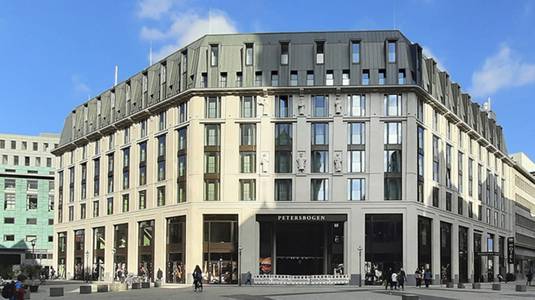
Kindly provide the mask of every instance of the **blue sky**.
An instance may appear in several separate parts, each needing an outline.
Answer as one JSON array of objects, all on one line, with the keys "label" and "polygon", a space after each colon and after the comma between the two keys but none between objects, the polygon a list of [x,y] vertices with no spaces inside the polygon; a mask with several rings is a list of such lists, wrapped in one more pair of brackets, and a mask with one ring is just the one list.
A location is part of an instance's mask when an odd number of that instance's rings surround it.
[{"label": "blue sky", "polygon": [[492,106],[505,130],[509,152],[523,151],[535,159],[535,35],[535,1],[525,0],[510,1],[410,0],[342,1],[277,1],[247,1],[151,0],[121,1],[71,1],[65,0],[37,1],[2,1],[0,8],[0,88],[0,132],[30,134],[61,131],[66,114],[77,105],[112,86],[114,76],[114,65],[119,65],[119,80],[124,80],[147,65],[149,49],[152,44],[155,57],[161,56],[207,32],[245,32],[399,29],[411,40],[418,43],[446,69],[454,80],[481,102],[492,96]]}]

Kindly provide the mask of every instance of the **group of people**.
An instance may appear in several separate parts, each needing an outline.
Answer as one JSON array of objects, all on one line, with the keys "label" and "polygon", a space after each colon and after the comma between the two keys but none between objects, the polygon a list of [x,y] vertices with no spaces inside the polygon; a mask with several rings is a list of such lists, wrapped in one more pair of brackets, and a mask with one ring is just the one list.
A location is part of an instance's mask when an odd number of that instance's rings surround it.
[{"label": "group of people", "polygon": [[24,282],[25,278],[23,275],[19,275],[16,281],[12,281],[4,286],[2,290],[2,297],[3,297],[10,300],[24,300],[25,298],[25,293]]},{"label": "group of people", "polygon": [[422,285],[422,281],[424,283],[426,288],[428,288],[431,283],[432,279],[432,274],[430,270],[431,269],[425,269],[425,271],[423,267],[418,267],[415,272],[416,285],[419,289]]},{"label": "group of people", "polygon": [[397,291],[398,287],[403,290],[404,290],[405,283],[407,279],[405,271],[401,267],[399,271],[400,272],[394,272],[391,267],[387,271],[383,272],[383,282],[385,286],[385,290],[389,288],[389,286],[391,290],[395,289]]}]

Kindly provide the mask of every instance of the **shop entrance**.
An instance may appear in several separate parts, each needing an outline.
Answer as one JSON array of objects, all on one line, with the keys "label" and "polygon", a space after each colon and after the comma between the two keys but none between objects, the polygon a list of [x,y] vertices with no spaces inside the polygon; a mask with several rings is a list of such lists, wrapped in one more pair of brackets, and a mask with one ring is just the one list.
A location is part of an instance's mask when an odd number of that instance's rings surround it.
[{"label": "shop entrance", "polygon": [[260,224],[260,247],[259,274],[304,275],[343,274],[344,244],[344,223],[347,215],[257,215],[257,220]]}]

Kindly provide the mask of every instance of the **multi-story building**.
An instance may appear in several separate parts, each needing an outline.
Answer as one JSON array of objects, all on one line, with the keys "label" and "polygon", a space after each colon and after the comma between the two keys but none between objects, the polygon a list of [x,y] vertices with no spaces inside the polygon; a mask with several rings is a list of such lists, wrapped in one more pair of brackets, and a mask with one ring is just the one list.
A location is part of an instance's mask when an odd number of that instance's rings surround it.
[{"label": "multi-story building", "polygon": [[535,272],[535,175],[535,165],[525,153],[516,153],[511,155],[512,159],[516,162],[513,173],[515,179],[510,181],[514,191],[514,204],[513,211],[515,218],[514,236],[515,272],[518,278],[524,278],[528,271]]},{"label": "multi-story building", "polygon": [[0,267],[7,268],[23,264],[40,264],[46,267],[52,266],[53,248],[54,197],[55,193],[54,186],[55,158],[51,151],[59,142],[59,135],[53,134],[41,134],[37,136],[30,136],[7,134],[0,134],[0,235],[2,239],[0,243]]},{"label": "multi-story building", "polygon": [[206,35],[132,77],[75,108],[66,118],[59,148],[53,151],[61,160],[57,185],[57,265],[67,278],[77,277],[87,267],[101,279],[111,279],[118,268],[134,274],[146,269],[151,278],[161,268],[167,282],[190,281],[195,264],[203,268],[208,282],[237,282],[238,273],[269,274],[350,274],[352,282],[377,280],[373,271],[404,267],[410,275],[418,267],[429,268],[436,278],[462,282],[492,280],[507,269],[504,240],[512,235],[512,216],[508,183],[513,162],[507,155],[502,129],[491,112],[482,108],[428,58],[422,54],[422,48],[397,31],[365,31],[253,34]]}]

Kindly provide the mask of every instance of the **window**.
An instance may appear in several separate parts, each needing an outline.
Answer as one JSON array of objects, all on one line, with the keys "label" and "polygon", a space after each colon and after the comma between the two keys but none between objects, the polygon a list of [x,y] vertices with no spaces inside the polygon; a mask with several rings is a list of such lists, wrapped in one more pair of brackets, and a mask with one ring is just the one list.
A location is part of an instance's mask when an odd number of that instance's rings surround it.
[{"label": "window", "polygon": [[352,41],[351,43],[351,47],[352,63],[360,63],[360,42],[358,41]]},{"label": "window", "polygon": [[25,166],[30,166],[30,157],[26,156],[24,158],[24,162]]},{"label": "window", "polygon": [[384,135],[384,144],[386,145],[401,144],[402,142],[401,127],[401,123],[399,122],[385,122],[384,124],[385,128]]},{"label": "window", "polygon": [[474,162],[473,159],[469,158],[468,163],[468,194],[471,198],[473,194],[473,166]]},{"label": "window", "polygon": [[418,98],[417,101],[417,119],[422,122],[424,121],[424,104],[422,99]]},{"label": "window", "polygon": [[350,74],[349,70],[343,70],[342,73],[342,85],[346,86],[350,85]]},{"label": "window", "polygon": [[424,173],[424,128],[419,126],[418,125],[417,140],[418,146],[417,144],[418,152],[418,158],[417,165],[418,163],[417,170],[418,176],[423,179]]},{"label": "window", "polygon": [[446,158],[446,187],[448,188],[452,188],[452,171],[451,173],[452,168],[451,164],[452,158],[452,146],[448,144],[446,144],[446,154],[445,152]]},{"label": "window", "polygon": [[93,201],[93,218],[99,217],[99,202],[100,201],[97,200]]},{"label": "window", "polygon": [[219,87],[224,88],[228,87],[227,86],[228,80],[227,72],[221,72],[220,74]]},{"label": "window", "polygon": [[348,158],[347,157],[348,165],[348,172],[353,173],[357,173],[366,171],[365,170],[365,151],[361,150],[348,150],[347,154]]},{"label": "window", "polygon": [[292,170],[292,123],[276,123],[275,126],[275,173],[290,173]]},{"label": "window", "polygon": [[[93,160],[94,168],[94,181],[93,179],[94,187],[93,185],[94,196],[98,196],[100,191],[100,179],[99,181],[100,175],[100,160],[101,159],[97,158]],[[62,181],[62,176],[60,176],[60,195],[61,197]]]},{"label": "window", "polygon": [[328,172],[328,151],[324,150],[315,150],[311,151],[311,158],[312,156],[311,162],[311,172],[316,173],[324,173]]},{"label": "window", "polygon": [[328,179],[311,179],[311,201],[328,201],[328,193],[329,195],[328,187],[329,187],[328,183]]},{"label": "window", "polygon": [[218,62],[219,48],[217,44],[211,44],[210,47],[210,66],[212,66],[213,67],[218,65]]},{"label": "window", "polygon": [[240,116],[243,118],[255,118],[256,116],[256,97],[254,96],[242,96],[240,100]]},{"label": "window", "polygon": [[139,144],[139,155],[140,153],[139,162],[139,185],[146,185],[146,178],[147,174],[146,172],[147,152],[147,142],[144,142]]},{"label": "window", "polygon": [[53,236],[48,236],[48,242],[53,242]]},{"label": "window", "polygon": [[215,174],[219,173],[220,161],[219,152],[205,152],[204,157],[205,155],[205,164],[204,173],[207,174]]},{"label": "window", "polygon": [[464,211],[464,199],[462,197],[458,197],[457,210],[459,215],[463,215]]},{"label": "window", "polygon": [[243,173],[255,173],[256,171],[256,152],[249,152],[241,151],[240,154],[240,172]]},{"label": "window", "polygon": [[361,84],[364,85],[369,85],[370,78],[370,74],[368,69],[366,69],[362,70]]},{"label": "window", "polygon": [[365,179],[361,179],[351,178],[353,179],[348,179],[348,184],[347,188],[348,200],[351,201],[364,201],[366,198],[366,183]]},{"label": "window", "polygon": [[245,65],[248,66],[252,65],[253,63],[253,44],[251,43],[247,43],[249,44],[245,44]]},{"label": "window", "polygon": [[401,200],[401,194],[402,190],[401,185],[401,177],[385,177],[384,182],[384,195],[385,200]]},{"label": "window", "polygon": [[360,122],[357,122],[353,123],[348,123],[348,144],[351,145],[364,145],[365,143],[365,123]]},{"label": "window", "polygon": [[50,168],[51,166],[52,168],[52,159],[50,158],[46,158],[46,167]]},{"label": "window", "polygon": [[48,198],[48,211],[53,211],[54,209],[54,195],[49,195]]},{"label": "window", "polygon": [[256,124],[241,124],[240,127],[240,145],[247,146],[252,146],[256,145]]},{"label": "window", "polygon": [[326,84],[327,86],[331,86],[334,85],[334,74],[333,70],[327,70],[326,75]]},{"label": "window", "polygon": [[473,218],[473,204],[470,200],[470,203],[469,201],[467,205],[468,209],[468,216],[469,218]]},{"label": "window", "polygon": [[316,117],[327,117],[329,109],[328,104],[328,96],[320,95],[315,95],[317,96],[312,96],[313,102],[313,116]]},{"label": "window", "polygon": [[405,69],[399,69],[398,74],[398,84],[405,84],[406,82],[406,74]]},{"label": "window", "polygon": [[437,187],[433,187],[432,200],[432,204],[434,207],[438,207],[440,206],[439,199],[439,188]]},{"label": "window", "polygon": [[281,50],[281,54],[280,61],[281,65],[287,65],[289,61],[289,43],[287,42],[281,42],[280,44]]},{"label": "window", "polygon": [[[108,136],[108,150],[110,150],[114,148],[114,135],[113,133]],[[71,152],[71,154],[71,165],[72,163],[72,158],[73,156]]]},{"label": "window", "polygon": [[385,115],[386,116],[401,116],[401,95],[385,95],[384,101]]},{"label": "window", "polygon": [[107,179],[108,187],[107,192],[109,193],[113,193],[114,191],[114,154],[112,153],[107,155],[108,161],[108,175]]},{"label": "window", "polygon": [[306,85],[309,86],[313,86],[314,84],[314,71],[308,70],[310,71],[307,71],[306,81]]},{"label": "window", "polygon": [[205,117],[208,118],[220,118],[221,111],[220,110],[220,98],[218,97],[207,97],[205,100]]},{"label": "window", "polygon": [[8,155],[2,155],[2,164],[7,165],[8,163]]},{"label": "window", "polygon": [[236,87],[242,87],[243,85],[243,73],[241,72],[236,72]]},{"label": "window", "polygon": [[80,219],[86,219],[86,203],[82,203],[81,205],[80,203]]},{"label": "window", "polygon": [[439,115],[437,111],[435,109],[433,112],[433,130],[438,131],[439,127]]},{"label": "window", "polygon": [[385,150],[384,153],[384,172],[393,173],[400,173],[401,171],[401,162],[402,159],[401,154],[401,150]]},{"label": "window", "polygon": [[378,84],[380,85],[384,85],[386,82],[386,70],[384,69],[380,69],[378,72]]},{"label": "window", "polygon": [[391,63],[395,63],[396,61],[396,41],[388,41],[388,62]]},{"label": "window", "polygon": [[16,188],[16,180],[14,179],[7,179],[7,177],[4,181],[4,188],[7,189],[12,189]]},{"label": "window", "polygon": [[147,120],[142,120],[140,123],[140,137],[142,138],[147,136]]},{"label": "window", "polygon": [[161,186],[157,188],[157,206],[164,206],[166,203],[166,191],[165,186]]},{"label": "window", "polygon": [[19,157],[15,155],[13,158],[15,159],[13,161],[15,166],[18,166],[19,164]]},{"label": "window", "polygon": [[72,205],[68,207],[68,221],[74,221],[74,205],[73,207]]},{"label": "window", "polygon": [[11,149],[14,150],[16,149],[16,141],[11,141]]},{"label": "window", "polygon": [[298,84],[298,71],[291,71],[290,74],[290,86],[297,86]]},{"label": "window", "polygon": [[13,241],[15,240],[15,236],[13,235],[4,235],[4,241]]},{"label": "window", "polygon": [[219,180],[215,179],[211,179],[211,180],[206,179],[204,184],[205,186],[205,200],[208,201],[219,201],[219,187],[220,183]]},{"label": "window", "polygon": [[220,144],[220,125],[216,124],[208,124],[206,125],[205,126],[205,146],[219,146]]},{"label": "window", "polygon": [[327,145],[328,143],[328,123],[313,123],[311,124],[312,130],[312,145]]},{"label": "window", "polygon": [[81,199],[86,199],[87,197],[87,191],[86,187],[87,177],[87,163],[83,163],[82,165],[81,163]]},{"label": "window", "polygon": [[130,149],[129,147],[123,149],[123,189],[128,189],[129,187],[129,166],[130,158],[129,160],[130,153]]},{"label": "window", "polygon": [[27,210],[36,210],[38,206],[38,200],[37,195],[27,195]]},{"label": "window", "polygon": [[347,96],[348,106],[348,115],[353,117],[360,116],[365,116],[366,106],[366,99],[365,95],[349,95]]},{"label": "window", "polygon": [[276,110],[275,112],[277,117],[281,118],[290,117],[291,111],[291,96],[276,96]]},{"label": "window", "polygon": [[317,41],[316,44],[316,64],[323,64],[324,62],[324,42],[322,41]]},{"label": "window", "polygon": [[439,139],[437,136],[433,136],[433,140],[432,144],[433,148],[433,180],[437,182],[439,181],[440,169],[440,165],[439,146]]},{"label": "window", "polygon": [[271,74],[271,86],[274,86],[275,87],[279,85],[279,80],[278,71],[272,71]]},{"label": "window", "polygon": [[262,73],[261,71],[257,71],[256,73],[255,71],[255,86],[262,86]]},{"label": "window", "polygon": [[446,210],[448,211],[452,211],[452,194],[450,192],[446,192]]},{"label": "window", "polygon": [[160,181],[165,180],[166,176],[166,135],[162,135],[158,137],[158,153],[157,164],[158,168],[157,173],[157,177],[158,181]]},{"label": "window", "polygon": [[114,209],[113,207],[114,205],[113,201],[113,197],[111,197],[107,199],[107,215],[112,215],[113,213],[113,209]]},{"label": "window", "polygon": [[464,192],[463,175],[463,154],[462,152],[458,152],[458,181],[457,179],[458,185],[458,191],[459,193],[463,193]]},{"label": "window", "polygon": [[15,218],[11,217],[5,217],[4,220],[4,224],[15,224]]},{"label": "window", "polygon": [[38,188],[38,181],[36,180],[28,180],[27,183],[27,190],[37,190]]},{"label": "window", "polygon": [[0,149],[5,149],[5,140],[0,140]]},{"label": "window", "polygon": [[[124,129],[123,134],[123,142],[124,144],[128,144],[130,141],[130,128],[128,127]],[[85,151],[84,149],[84,154],[85,152]],[[85,149],[85,147],[83,148]]]},{"label": "window", "polygon": [[254,179],[241,179],[239,180],[240,188],[240,201],[255,201],[256,199],[256,180]]},{"label": "window", "polygon": [[139,205],[139,209],[142,210],[142,209],[146,209],[147,205],[146,200],[146,191],[140,191],[138,194]]},{"label": "window", "polygon": [[275,179],[275,201],[292,201],[292,180],[290,179]]}]

